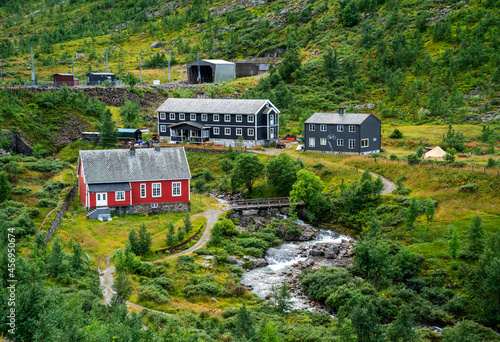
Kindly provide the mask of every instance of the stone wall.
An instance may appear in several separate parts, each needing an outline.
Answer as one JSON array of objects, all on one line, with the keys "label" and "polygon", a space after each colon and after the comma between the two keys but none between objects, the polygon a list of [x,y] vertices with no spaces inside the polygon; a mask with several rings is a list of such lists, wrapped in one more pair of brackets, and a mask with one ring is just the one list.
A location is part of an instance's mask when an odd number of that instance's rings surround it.
[{"label": "stone wall", "polygon": [[131,214],[155,214],[171,212],[186,212],[190,211],[190,202],[177,202],[173,203],[159,203],[157,208],[151,208],[151,204],[145,204],[133,205],[131,209]]},{"label": "stone wall", "polygon": [[26,156],[32,156],[33,152],[31,146],[23,139],[17,134],[10,134],[11,144],[11,148],[14,153],[18,154],[22,154]]}]

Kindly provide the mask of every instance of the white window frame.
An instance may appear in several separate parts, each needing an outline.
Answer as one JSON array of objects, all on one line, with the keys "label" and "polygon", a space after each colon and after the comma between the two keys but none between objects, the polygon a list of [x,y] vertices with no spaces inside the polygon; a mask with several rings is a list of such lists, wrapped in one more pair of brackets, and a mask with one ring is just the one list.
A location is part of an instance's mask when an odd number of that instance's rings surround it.
[{"label": "white window frame", "polygon": [[220,134],[220,130],[219,127],[213,127],[213,133],[214,135],[218,135]]},{"label": "white window frame", "polygon": [[337,139],[337,146],[344,146],[344,139]]},{"label": "white window frame", "polygon": [[242,122],[242,115],[236,115],[236,122]]},{"label": "white window frame", "polygon": [[327,143],[327,139],[325,138],[320,138],[320,145],[326,145]]},{"label": "white window frame", "polygon": [[172,196],[175,197],[181,196],[181,182],[173,182],[172,185]]},{"label": "white window frame", "polygon": [[367,138],[365,139],[361,139],[361,148],[365,148],[369,147],[369,139]]},{"label": "white window frame", "polygon": [[169,119],[171,120],[175,120],[175,113],[169,113]]},{"label": "white window frame", "polygon": [[166,113],[160,113],[160,120],[166,120]]},{"label": "white window frame", "polygon": [[271,113],[269,117],[270,121],[270,125],[274,125],[274,115],[272,114]]},{"label": "white window frame", "polygon": [[344,126],[342,125],[337,125],[337,132],[344,132]]},{"label": "white window frame", "polygon": [[152,197],[161,197],[161,183],[152,183]]},{"label": "white window frame", "polygon": [[315,131],[315,124],[309,124],[309,131]]},{"label": "white window frame", "polygon": [[125,201],[125,191],[115,191],[115,201]]},{"label": "white window frame", "polygon": [[236,135],[241,136],[242,134],[242,128],[236,128]]},{"label": "white window frame", "polygon": [[227,135],[231,135],[231,128],[225,128],[224,134]]},{"label": "white window frame", "polygon": [[190,116],[190,121],[196,121],[196,114],[195,113],[191,113]]},{"label": "white window frame", "polygon": [[201,114],[201,121],[208,121],[208,114]]},{"label": "white window frame", "polygon": [[270,138],[273,139],[274,139],[274,128],[270,128]]},{"label": "white window frame", "polygon": [[[307,143],[309,143],[309,147],[313,147],[317,146],[315,144],[315,138],[309,138],[309,142]],[[312,145],[311,143],[312,141]]]},{"label": "white window frame", "polygon": [[213,121],[215,122],[219,122],[219,114],[213,114]]},{"label": "white window frame", "polygon": [[209,131],[207,130],[203,130],[202,133],[202,137],[204,138],[208,138],[209,136]]},{"label": "white window frame", "polygon": [[327,125],[325,124],[321,124],[320,127],[320,131],[322,132],[326,132],[327,130]]},{"label": "white window frame", "polygon": [[355,125],[349,125],[349,132],[356,132],[356,128]]},{"label": "white window frame", "polygon": [[158,208],[158,203],[151,203],[151,208],[153,209]]},{"label": "white window frame", "polygon": [[224,122],[231,122],[231,115],[224,115]]},{"label": "white window frame", "polygon": [[184,121],[185,119],[185,113],[179,113],[179,120]]},{"label": "white window frame", "polygon": [[256,131],[252,128],[248,128],[250,129],[247,129],[247,135],[250,136],[254,136],[255,132]]},{"label": "white window frame", "polygon": [[141,183],[143,184],[140,184],[140,197],[142,198],[146,198],[147,196],[147,188],[145,183]]},{"label": "white window frame", "polygon": [[247,122],[249,123],[253,123],[255,122],[255,118],[254,115],[251,115],[247,116]]},{"label": "white window frame", "polygon": [[160,125],[160,132],[164,132],[163,133],[167,132],[166,127],[166,125]]},{"label": "white window frame", "polygon": [[349,139],[349,149],[355,149],[355,141],[357,140],[353,139]]}]

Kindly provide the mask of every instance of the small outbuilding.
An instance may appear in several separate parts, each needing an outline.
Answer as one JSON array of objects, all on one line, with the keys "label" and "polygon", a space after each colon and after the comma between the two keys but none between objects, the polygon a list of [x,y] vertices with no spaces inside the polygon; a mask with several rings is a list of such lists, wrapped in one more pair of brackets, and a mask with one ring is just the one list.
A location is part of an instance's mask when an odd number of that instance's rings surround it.
[{"label": "small outbuilding", "polygon": [[234,63],[223,60],[207,59],[201,59],[201,60],[186,64],[187,69],[188,81],[189,84],[209,83],[218,83],[236,80],[236,64]]},{"label": "small outbuilding", "polygon": [[106,81],[110,81],[111,85],[115,85],[115,81],[116,77],[114,73],[89,73],[86,75],[87,81],[87,85],[100,85],[104,83]]},{"label": "small outbuilding", "polygon": [[431,160],[444,160],[444,156],[446,155],[446,152],[438,146],[436,146],[436,147],[429,151],[424,154],[424,159]]},{"label": "small outbuilding", "polygon": [[128,128],[118,128],[117,130],[118,134],[118,138],[121,140],[133,140],[137,141],[142,139],[142,131],[138,129]]},{"label": "small outbuilding", "polygon": [[74,75],[69,73],[58,73],[53,75],[54,81],[54,85],[57,86],[61,86],[65,85],[70,86],[75,86],[79,85],[79,80],[74,78]]}]

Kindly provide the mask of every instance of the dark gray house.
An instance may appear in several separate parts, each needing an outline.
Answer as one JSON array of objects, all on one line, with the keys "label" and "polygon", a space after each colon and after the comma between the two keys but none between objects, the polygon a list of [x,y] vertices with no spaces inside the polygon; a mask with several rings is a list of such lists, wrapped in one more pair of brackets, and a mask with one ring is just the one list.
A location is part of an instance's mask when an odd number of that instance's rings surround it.
[{"label": "dark gray house", "polygon": [[279,111],[269,100],[237,99],[205,99],[169,98],[157,109],[158,115],[158,130],[160,141],[177,142],[187,141],[193,143],[201,143],[209,141],[225,146],[233,145],[241,135],[247,148],[257,145],[271,144],[279,138]]},{"label": "dark gray house", "polygon": [[94,73],[89,73],[86,75],[87,81],[87,85],[99,85],[103,83],[108,80],[111,82],[111,85],[115,85],[115,74],[113,73],[98,73],[92,72]]},{"label": "dark gray house", "polygon": [[345,108],[339,108],[339,113],[315,113],[304,122],[304,150],[309,151],[317,151],[335,153],[358,154],[367,154],[380,152],[381,148],[381,121],[372,114],[354,113],[346,113]]}]

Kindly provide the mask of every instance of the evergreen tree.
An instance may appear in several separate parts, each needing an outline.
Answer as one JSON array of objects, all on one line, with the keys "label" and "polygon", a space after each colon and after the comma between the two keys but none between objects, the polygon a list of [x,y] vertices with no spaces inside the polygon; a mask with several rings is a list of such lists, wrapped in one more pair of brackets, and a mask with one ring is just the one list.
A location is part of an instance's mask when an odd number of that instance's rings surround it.
[{"label": "evergreen tree", "polygon": [[450,227],[451,232],[452,236],[448,246],[448,250],[453,260],[455,260],[460,246],[460,244],[457,231],[456,230],[454,227]]},{"label": "evergreen tree", "polygon": [[375,305],[371,302],[363,303],[354,307],[349,314],[349,318],[351,319],[354,330],[354,332],[358,337],[358,341],[380,341],[382,336],[381,337],[382,330],[379,317],[377,315]]},{"label": "evergreen tree", "polygon": [[484,242],[484,233],[482,225],[482,220],[480,216],[475,216],[472,221],[470,228],[469,226],[468,243],[468,250],[473,256],[478,258],[483,251],[485,243]]},{"label": "evergreen tree", "polygon": [[0,203],[8,199],[9,198],[12,187],[9,181],[8,180],[7,174],[5,171],[1,171],[3,172],[0,172]]},{"label": "evergreen tree", "polygon": [[183,222],[184,220],[184,228],[187,236],[189,234],[193,227],[190,219],[190,215],[188,211],[185,216]]},{"label": "evergreen tree", "polygon": [[113,284],[113,288],[116,293],[113,297],[113,301],[120,303],[127,301],[132,293],[132,287],[130,286],[130,282],[127,276],[123,273],[119,273],[119,274],[114,285]]},{"label": "evergreen tree", "polygon": [[145,255],[149,253],[151,248],[152,243],[152,239],[151,235],[146,229],[145,225],[143,224],[140,229],[138,233],[138,245],[139,251],[141,255]]},{"label": "evergreen tree", "polygon": [[168,230],[166,234],[166,242],[168,246],[172,246],[175,245],[176,241],[175,230],[174,226],[172,222],[171,221],[168,225]]},{"label": "evergreen tree", "polygon": [[386,337],[388,341],[393,342],[416,342],[420,341],[421,336],[414,326],[414,319],[409,308],[404,304],[399,310],[398,314],[396,318],[393,322],[388,325],[386,332]]},{"label": "evergreen tree", "polygon": [[429,198],[428,198],[426,202],[426,209],[425,211],[427,223],[427,229],[429,232],[429,228],[430,222],[434,219],[435,213],[435,206],[433,201]]},{"label": "evergreen tree", "polygon": [[122,119],[124,129],[125,128],[137,128],[138,122],[139,111],[140,107],[138,101],[133,101],[127,100],[124,105],[120,110],[120,115]]},{"label": "evergreen tree", "polygon": [[177,234],[177,242],[180,243],[184,241],[186,235],[185,234],[185,230],[181,229],[180,228]]},{"label": "evergreen tree", "polygon": [[132,229],[129,234],[129,242],[131,249],[132,253],[133,253],[136,255],[140,254],[140,250],[139,245],[137,238],[137,234],[135,230],[136,229]]},{"label": "evergreen tree", "polygon": [[300,58],[300,51],[297,49],[289,49],[285,54],[282,62],[278,66],[278,70],[280,75],[285,82],[289,83],[295,79],[298,75],[296,74],[300,71],[302,62]]},{"label": "evergreen tree", "polygon": [[285,280],[279,286],[273,285],[271,289],[271,295],[273,303],[275,307],[280,313],[284,313],[290,311],[293,306],[291,298],[292,298],[287,281]]},{"label": "evergreen tree", "polygon": [[236,320],[235,324],[234,333],[236,337],[243,338],[249,340],[253,340],[256,336],[255,331],[253,325],[253,321],[249,312],[244,303],[243,305],[238,311]]},{"label": "evergreen tree", "polygon": [[263,342],[279,342],[283,340],[280,336],[276,328],[273,324],[266,320],[262,324],[259,333],[258,341]]},{"label": "evergreen tree", "polygon": [[102,147],[111,147],[119,141],[117,136],[115,123],[112,119],[112,115],[109,109],[108,109],[102,113],[101,118],[101,124],[99,127],[100,139],[101,139],[100,143]]},{"label": "evergreen tree", "polygon": [[326,75],[330,81],[333,81],[337,75],[339,68],[337,57],[336,50],[329,50],[327,53],[323,54],[323,67]]},{"label": "evergreen tree", "polygon": [[64,252],[60,243],[60,239],[56,239],[53,244],[51,252],[48,257],[48,260],[47,267],[50,273],[53,277],[57,277],[59,274],[63,272],[63,268]]},{"label": "evergreen tree", "polygon": [[73,245],[73,256],[71,261],[71,265],[76,278],[76,282],[78,283],[78,275],[83,269],[82,249],[79,243]]},{"label": "evergreen tree", "polygon": [[342,1],[341,4],[341,11],[340,11],[338,16],[339,22],[341,22],[344,26],[349,27],[350,27],[354,26],[358,24],[360,20],[359,15],[359,11],[356,2],[351,0],[352,1]]},{"label": "evergreen tree", "polygon": [[405,212],[406,216],[406,226],[411,229],[411,232],[413,232],[415,222],[419,215],[419,211],[420,211],[419,205],[415,197],[412,197],[410,201],[410,205],[409,206],[406,210]]}]

